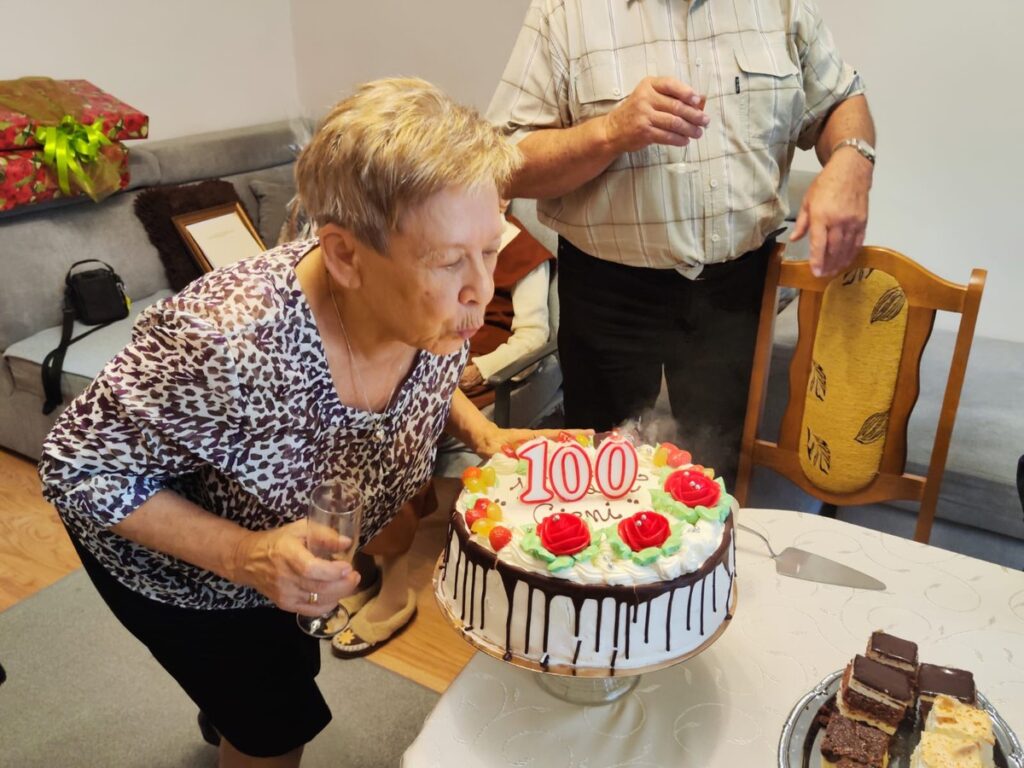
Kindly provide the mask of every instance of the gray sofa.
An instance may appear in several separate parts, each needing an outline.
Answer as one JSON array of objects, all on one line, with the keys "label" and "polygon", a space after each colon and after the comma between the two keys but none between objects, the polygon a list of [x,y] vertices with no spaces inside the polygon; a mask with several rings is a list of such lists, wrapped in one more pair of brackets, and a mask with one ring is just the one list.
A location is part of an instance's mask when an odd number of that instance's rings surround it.
[{"label": "gray sofa", "polygon": [[[41,361],[59,343],[63,284],[69,265],[89,257],[107,261],[124,280],[133,305],[130,317],[98,331],[67,349],[62,385],[65,404],[82,391],[115,353],[129,341],[132,322],[144,308],[172,293],[162,262],[133,209],[134,200],[145,187],[220,178],[232,183],[267,245],[273,245],[294,189],[293,172],[296,139],[288,122],[198,135],[160,142],[135,142],[130,149],[131,182],[129,188],[98,204],[85,200],[65,201],[64,205],[14,211],[0,220],[0,350],[4,350],[0,373],[0,446],[34,459],[39,457],[42,441],[60,410],[42,415]],[[509,423],[530,424],[559,404],[561,378],[556,359],[550,357],[531,370],[528,383],[512,392]],[[537,222],[533,202],[515,201],[515,213],[541,241],[553,249],[554,234]],[[557,322],[557,296],[552,289],[552,324]]]},{"label": "gray sofa", "polygon": [[4,356],[0,372],[0,447],[37,459],[43,439],[60,410],[44,416],[40,364],[59,341],[63,284],[69,266],[80,259],[95,258],[108,262],[123,279],[133,304],[131,317],[101,330],[68,348],[62,384],[65,403],[82,391],[108,360],[129,340],[131,324],[140,311],[171,292],[162,262],[133,209],[134,200],[143,188],[219,177],[231,182],[258,227],[262,207],[264,217],[281,219],[283,212],[265,210],[252,191],[252,182],[292,185],[293,130],[284,122],[157,142],[135,142],[130,148],[130,188],[97,204],[85,199],[39,209],[16,209],[0,220],[0,346]]}]

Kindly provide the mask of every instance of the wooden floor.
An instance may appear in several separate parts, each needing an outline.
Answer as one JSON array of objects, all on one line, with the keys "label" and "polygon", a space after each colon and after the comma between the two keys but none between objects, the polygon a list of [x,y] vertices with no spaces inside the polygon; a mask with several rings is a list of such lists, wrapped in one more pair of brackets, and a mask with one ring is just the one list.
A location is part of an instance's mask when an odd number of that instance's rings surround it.
[{"label": "wooden floor", "polygon": [[[0,449],[0,612],[60,579],[81,565],[54,510],[42,497],[35,463]],[[445,690],[474,652],[442,618],[434,600],[431,583],[433,567],[442,548],[447,522],[441,512],[424,519],[411,554],[410,572],[413,585],[419,590],[418,615],[410,628],[366,659],[438,692]],[[346,663],[332,658],[333,663]]]}]

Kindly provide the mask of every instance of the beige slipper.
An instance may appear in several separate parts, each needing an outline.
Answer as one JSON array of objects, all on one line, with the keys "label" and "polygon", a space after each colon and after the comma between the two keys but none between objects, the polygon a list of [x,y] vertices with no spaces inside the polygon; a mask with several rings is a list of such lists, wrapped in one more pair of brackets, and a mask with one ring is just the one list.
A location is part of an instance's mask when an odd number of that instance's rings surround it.
[{"label": "beige slipper", "polygon": [[[380,647],[399,634],[410,624],[416,613],[416,592],[409,588],[406,605],[399,611],[384,621],[371,622],[366,618],[368,611],[362,610],[353,617],[348,627],[332,638],[331,642],[333,655],[343,658],[354,658],[367,655]],[[366,609],[373,602],[374,598],[363,605]]]},{"label": "beige slipper", "polygon": [[351,618],[370,601],[374,597],[379,593],[382,583],[381,572],[377,570],[375,579],[366,587],[346,597],[339,600],[339,605],[347,611]]}]

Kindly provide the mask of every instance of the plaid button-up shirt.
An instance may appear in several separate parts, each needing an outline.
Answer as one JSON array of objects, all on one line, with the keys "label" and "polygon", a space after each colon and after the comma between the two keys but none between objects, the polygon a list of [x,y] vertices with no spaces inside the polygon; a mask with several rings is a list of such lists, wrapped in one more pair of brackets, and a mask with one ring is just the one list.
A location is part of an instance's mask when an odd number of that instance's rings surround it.
[{"label": "plaid button-up shirt", "polygon": [[783,222],[786,212],[785,190],[794,149],[813,147],[831,107],[863,90],[859,75],[841,59],[813,1],[806,0],[533,0],[487,117],[516,141],[536,129],[569,127],[612,111],[647,76],[672,76],[709,95],[705,109],[711,121],[703,136],[686,147],[655,145],[619,156],[601,175],[566,195],[538,202],[539,219],[586,252],[606,260],[636,266],[677,269],[688,277],[697,278],[704,265],[727,261],[759,246]]}]

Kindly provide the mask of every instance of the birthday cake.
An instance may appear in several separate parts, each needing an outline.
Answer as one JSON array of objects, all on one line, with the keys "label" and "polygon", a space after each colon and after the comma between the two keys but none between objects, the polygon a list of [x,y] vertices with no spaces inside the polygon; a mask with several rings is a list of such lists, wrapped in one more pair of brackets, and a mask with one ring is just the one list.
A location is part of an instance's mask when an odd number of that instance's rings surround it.
[{"label": "birthday cake", "polygon": [[539,438],[505,451],[462,475],[464,487],[452,510],[447,543],[436,580],[436,596],[445,614],[473,644],[506,661],[559,674],[614,675],[617,671],[663,665],[687,656],[717,637],[734,611],[735,548],[732,517],[738,505],[712,471],[693,463],[689,453],[669,444],[636,446],[614,433],[594,438],[564,434],[556,441]]}]

